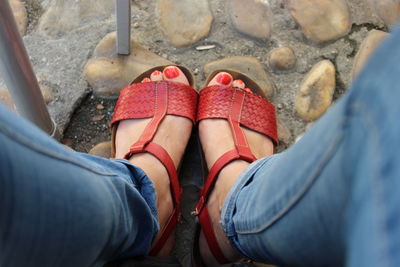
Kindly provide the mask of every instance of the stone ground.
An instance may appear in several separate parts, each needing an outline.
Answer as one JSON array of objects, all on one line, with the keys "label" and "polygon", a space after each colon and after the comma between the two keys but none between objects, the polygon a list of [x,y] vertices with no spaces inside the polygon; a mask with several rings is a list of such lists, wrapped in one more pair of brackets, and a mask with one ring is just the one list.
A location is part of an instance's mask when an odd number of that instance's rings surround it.
[{"label": "stone ground", "polygon": [[[276,105],[279,124],[280,152],[288,147],[344,93],[367,61],[370,55],[383,40],[400,15],[400,1],[394,0],[249,0],[245,1],[235,0],[182,0],[132,1],[132,52],[130,56],[118,56],[115,51],[115,26],[114,1],[104,0],[9,0],[50,112],[63,135],[61,142],[75,150],[106,156],[110,154],[109,134],[109,123],[120,88],[128,84],[144,70],[157,65],[175,63],[185,65],[193,71],[198,89],[203,83],[206,75],[218,68],[228,68],[245,72],[262,86],[266,95]],[[140,263],[130,261],[118,265],[124,266],[156,266],[173,265],[177,262],[185,266],[189,265],[189,254],[192,240],[193,222],[190,212],[196,200],[198,188],[202,183],[195,135],[193,136],[181,175],[185,191],[184,222],[179,226],[175,255],[177,259],[170,264],[150,261],[146,259]],[[13,110],[13,104],[0,75],[0,100]]]}]

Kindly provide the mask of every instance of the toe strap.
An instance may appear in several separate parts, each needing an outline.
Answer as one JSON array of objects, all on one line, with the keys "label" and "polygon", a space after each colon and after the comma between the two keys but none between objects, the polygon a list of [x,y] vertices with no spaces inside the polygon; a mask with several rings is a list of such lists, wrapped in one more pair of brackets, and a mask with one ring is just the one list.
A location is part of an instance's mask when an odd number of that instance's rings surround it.
[{"label": "toe strap", "polygon": [[122,120],[132,119],[149,118],[154,117],[157,110],[160,110],[159,104],[161,97],[167,103],[165,113],[168,115],[173,115],[185,117],[195,122],[196,114],[196,110],[198,94],[196,90],[189,86],[181,83],[165,81],[161,81],[157,82],[139,83],[132,84],[122,89],[115,108],[112,121],[112,125]]},{"label": "toe strap", "polygon": [[200,98],[198,107],[197,122],[203,119],[216,118],[220,118],[229,120],[230,118],[236,120],[241,125],[267,136],[277,145],[278,143],[275,108],[267,99],[252,93],[247,92],[238,88],[230,87],[221,89],[221,86],[210,86],[200,91]]}]

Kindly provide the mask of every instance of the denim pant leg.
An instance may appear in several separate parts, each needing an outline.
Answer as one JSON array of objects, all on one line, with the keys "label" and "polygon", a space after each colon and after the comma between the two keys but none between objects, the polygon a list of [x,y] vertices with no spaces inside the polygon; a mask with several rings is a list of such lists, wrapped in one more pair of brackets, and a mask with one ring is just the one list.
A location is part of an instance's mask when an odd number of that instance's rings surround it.
[{"label": "denim pant leg", "polygon": [[151,182],[143,171],[124,160],[110,160],[79,153],[66,151],[64,147],[53,140],[34,126],[0,106],[0,266],[99,266],[109,260],[144,254],[149,248],[158,227],[154,188]]},{"label": "denim pant leg", "polygon": [[223,229],[234,247],[244,255],[257,261],[285,266],[400,266],[400,155],[398,151],[400,147],[400,32],[398,29],[393,35],[379,50],[353,87],[341,100],[308,131],[300,141],[283,153],[260,160],[250,165],[233,186],[224,205],[221,217]]}]

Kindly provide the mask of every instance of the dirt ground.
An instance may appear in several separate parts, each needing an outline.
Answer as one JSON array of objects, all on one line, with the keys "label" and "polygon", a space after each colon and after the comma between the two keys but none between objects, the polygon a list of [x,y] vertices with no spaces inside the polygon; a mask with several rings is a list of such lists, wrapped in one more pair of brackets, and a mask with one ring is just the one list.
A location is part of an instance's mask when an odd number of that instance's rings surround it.
[{"label": "dirt ground", "polygon": [[[64,138],[62,139],[62,143],[69,146],[76,151],[86,153],[95,145],[101,142],[110,140],[111,134],[109,124],[111,120],[116,100],[100,98],[94,96],[90,94],[83,100],[81,105],[76,109],[64,134]],[[101,109],[95,108],[100,105],[104,108]]]}]

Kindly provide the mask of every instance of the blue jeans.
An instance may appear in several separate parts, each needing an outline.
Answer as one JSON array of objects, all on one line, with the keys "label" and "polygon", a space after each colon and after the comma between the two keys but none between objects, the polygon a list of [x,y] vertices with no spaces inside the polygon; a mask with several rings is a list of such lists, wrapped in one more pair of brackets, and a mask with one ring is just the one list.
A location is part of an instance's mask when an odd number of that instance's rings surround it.
[{"label": "blue jeans", "polygon": [[[221,220],[225,232],[234,247],[248,258],[267,263],[301,266],[400,266],[400,157],[396,150],[400,147],[400,67],[399,30],[378,52],[350,91],[297,143],[285,152],[255,162],[240,176],[224,204]],[[147,251],[158,229],[154,187],[143,171],[123,160],[109,160],[67,151],[33,126],[0,107],[0,266],[85,266],[100,265],[109,260],[140,255]]]},{"label": "blue jeans", "polygon": [[145,254],[159,228],[158,224],[154,188],[152,183],[143,171],[124,160],[106,159],[69,151],[34,126],[10,112],[0,105],[0,267],[38,266],[100,266],[110,260]]},{"label": "blue jeans", "polygon": [[259,160],[250,165],[236,182],[224,204],[221,218],[223,229],[234,247],[244,255],[253,260],[285,266],[400,266],[400,152],[400,46],[400,28],[393,35],[375,54],[366,69],[348,92],[305,134],[301,140],[283,153]]}]

